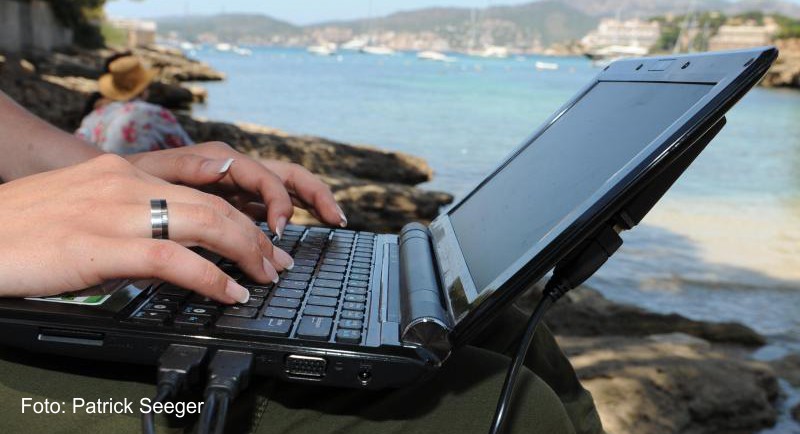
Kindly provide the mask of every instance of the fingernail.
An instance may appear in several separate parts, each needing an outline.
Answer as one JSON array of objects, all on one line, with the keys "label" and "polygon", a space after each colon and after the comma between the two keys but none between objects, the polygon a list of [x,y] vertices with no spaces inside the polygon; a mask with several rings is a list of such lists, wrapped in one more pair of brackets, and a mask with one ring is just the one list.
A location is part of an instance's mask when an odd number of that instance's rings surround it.
[{"label": "fingernail", "polygon": [[230,279],[228,279],[225,290],[226,295],[227,295],[239,303],[247,303],[249,299],[250,295],[248,290],[234,281]]},{"label": "fingernail", "polygon": [[235,159],[231,158],[228,158],[230,159],[225,160],[218,170],[218,174],[222,174],[227,173]]},{"label": "fingernail", "polygon": [[337,205],[337,208],[339,213],[340,221],[339,226],[343,228],[347,227],[348,221],[343,211],[339,205]]},{"label": "fingernail", "polygon": [[277,219],[275,231],[279,241],[282,238],[283,232],[285,228],[287,221],[286,217],[282,216],[281,216]]},{"label": "fingernail", "polygon": [[273,255],[275,259],[283,268],[287,270],[291,270],[294,266],[294,262],[292,257],[288,253],[283,250],[279,248],[273,248]]},{"label": "fingernail", "polygon": [[274,275],[271,280],[274,284],[278,282],[278,275],[272,264],[265,258],[262,258],[263,264],[263,268],[265,272],[268,276],[272,276]]}]

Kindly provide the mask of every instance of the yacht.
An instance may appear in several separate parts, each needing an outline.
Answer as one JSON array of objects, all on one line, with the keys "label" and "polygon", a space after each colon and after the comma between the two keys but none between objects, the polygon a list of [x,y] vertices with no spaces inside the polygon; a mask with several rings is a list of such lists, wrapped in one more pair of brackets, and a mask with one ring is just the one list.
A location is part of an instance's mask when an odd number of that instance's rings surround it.
[{"label": "yacht", "polygon": [[385,46],[379,45],[367,45],[359,49],[362,53],[374,55],[391,55],[395,54],[395,50],[391,48]]},{"label": "yacht", "polygon": [[435,51],[431,50],[425,50],[427,51],[422,51],[417,54],[417,58],[424,60],[436,61],[441,62],[453,62],[456,60],[454,57],[448,56],[440,52]]},{"label": "yacht", "polygon": [[560,66],[556,63],[552,62],[536,61],[534,65],[537,70],[558,70]]},{"label": "yacht", "polygon": [[307,52],[317,55],[325,56],[329,56],[337,54],[337,48],[336,44],[332,43],[325,43],[317,45],[307,47]]}]

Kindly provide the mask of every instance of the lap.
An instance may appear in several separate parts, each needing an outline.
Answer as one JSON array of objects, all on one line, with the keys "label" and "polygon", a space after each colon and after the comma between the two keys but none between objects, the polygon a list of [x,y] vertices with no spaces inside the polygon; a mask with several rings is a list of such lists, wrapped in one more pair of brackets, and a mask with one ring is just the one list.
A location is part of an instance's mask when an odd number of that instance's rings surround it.
[{"label": "lap", "polygon": [[[473,347],[465,347],[455,353],[436,375],[427,382],[395,390],[369,391],[308,386],[258,379],[233,405],[228,420],[232,432],[247,430],[266,433],[395,432],[487,432],[508,364],[508,358],[490,351]],[[4,347],[0,352],[0,413],[8,432],[139,432],[138,401],[153,396],[155,375],[154,368],[34,354]],[[564,407],[550,387],[526,368],[520,379],[511,417],[512,432],[531,432],[564,433],[574,432]],[[112,399],[120,401],[126,398],[134,403],[135,414],[88,414],[84,411],[72,412],[72,398],[82,398],[87,401]],[[23,397],[42,402],[46,399],[62,403],[62,415],[21,413]],[[159,432],[181,431],[193,422],[193,417],[180,420],[158,418]]]}]

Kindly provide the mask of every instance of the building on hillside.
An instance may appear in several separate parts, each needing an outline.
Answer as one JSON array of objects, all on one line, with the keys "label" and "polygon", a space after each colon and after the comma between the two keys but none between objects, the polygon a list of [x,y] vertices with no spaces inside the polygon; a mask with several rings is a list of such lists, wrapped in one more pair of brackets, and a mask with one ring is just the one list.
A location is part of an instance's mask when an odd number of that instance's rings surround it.
[{"label": "building on hillside", "polygon": [[112,19],[107,22],[110,26],[125,33],[127,40],[127,46],[130,48],[154,45],[156,41],[157,24],[153,21],[130,19]]},{"label": "building on hillside", "polygon": [[716,34],[709,39],[708,48],[711,51],[715,51],[737,49],[758,46],[763,46],[771,44],[774,36],[779,29],[778,25],[770,18],[765,18],[763,26],[753,23],[746,23],[742,25],[732,25],[728,24],[720,26]]},{"label": "building on hillside", "polygon": [[591,51],[613,46],[634,47],[639,47],[649,50],[659,40],[661,33],[659,22],[653,22],[636,19],[625,20],[609,19],[602,19],[597,28],[582,38],[581,42],[587,51]]},{"label": "building on hillside", "polygon": [[70,45],[73,41],[73,32],[58,21],[51,8],[49,2],[42,0],[0,0],[0,50],[14,52],[36,50],[49,50]]}]

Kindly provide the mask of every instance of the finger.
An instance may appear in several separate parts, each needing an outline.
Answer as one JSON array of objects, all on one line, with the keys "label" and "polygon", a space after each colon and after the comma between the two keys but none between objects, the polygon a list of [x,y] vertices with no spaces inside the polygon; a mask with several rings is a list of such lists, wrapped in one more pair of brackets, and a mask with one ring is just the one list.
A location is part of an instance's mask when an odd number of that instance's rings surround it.
[{"label": "finger", "polygon": [[284,184],[280,178],[261,164],[251,159],[242,159],[233,164],[228,174],[235,184],[248,191],[259,194],[267,208],[267,221],[269,225],[280,238],[285,227],[293,212],[292,202]]},{"label": "finger", "polygon": [[139,168],[152,175],[169,182],[193,185],[205,185],[218,182],[226,176],[235,158],[223,158],[217,159],[204,157],[200,155],[183,152],[179,153],[172,150],[165,150],[138,154],[130,157],[131,162]]},{"label": "finger", "polygon": [[296,164],[276,161],[264,161],[265,166],[282,178],[288,190],[294,192],[294,195],[304,203],[308,204],[322,222],[343,227],[347,226],[347,218],[337,203],[330,188],[316,176],[301,166]]},{"label": "finger", "polygon": [[[262,257],[267,259],[277,273],[293,266],[293,261],[289,255],[282,251],[273,248],[271,243],[250,218],[243,214],[229,203],[218,196],[211,195],[189,187],[168,184],[164,185],[155,185],[149,184],[138,189],[140,200],[144,202],[154,197],[166,199],[168,204],[177,203],[204,205],[211,208],[226,217],[234,221],[250,241],[249,243],[243,243],[237,247],[244,254],[253,253],[246,248],[254,243],[260,248]],[[259,279],[257,274],[248,273],[254,278]],[[234,260],[243,256],[235,256],[229,258]],[[267,270],[267,274],[271,274],[268,266],[264,265]],[[251,265],[246,271],[256,269]]]},{"label": "finger", "polygon": [[172,241],[137,238],[101,238],[94,243],[103,254],[92,257],[93,265],[102,281],[119,278],[156,278],[196,292],[224,303],[231,304],[236,302],[246,303],[249,298],[249,292],[209,261],[192,251]]}]

